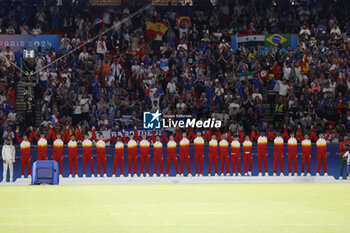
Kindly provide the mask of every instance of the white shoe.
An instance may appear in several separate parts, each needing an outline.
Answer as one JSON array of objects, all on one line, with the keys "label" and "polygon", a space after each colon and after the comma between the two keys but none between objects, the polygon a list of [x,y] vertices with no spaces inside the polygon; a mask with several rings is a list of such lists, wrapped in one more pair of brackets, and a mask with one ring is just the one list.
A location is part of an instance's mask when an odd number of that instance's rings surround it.
[{"label": "white shoe", "polygon": [[273,176],[276,176],[276,173],[273,173]]},{"label": "white shoe", "polygon": [[71,178],[72,178],[72,177],[71,173],[68,177]]},{"label": "white shoe", "polygon": [[238,176],[241,176],[241,173],[238,173]]},{"label": "white shoe", "polygon": [[311,174],[309,173],[307,173],[307,176],[311,176]]},{"label": "white shoe", "polygon": [[[236,173],[233,173],[232,176],[236,176]],[[229,172],[227,175],[226,173],[226,176],[230,176]]]},{"label": "white shoe", "polygon": [[291,176],[293,174],[289,173],[288,172],[288,176]]},{"label": "white shoe", "polygon": [[269,176],[267,172],[265,172],[265,176]]},{"label": "white shoe", "polygon": [[219,176],[216,172],[215,175],[215,176]]},{"label": "white shoe", "polygon": [[31,179],[31,175],[28,175],[28,178]]},{"label": "white shoe", "polygon": [[86,173],[85,175],[84,173],[82,177],[85,178],[86,177]]},{"label": "white shoe", "polygon": [[250,172],[248,172],[248,175],[251,176],[253,174]]},{"label": "white shoe", "polygon": [[293,176],[297,176],[297,173],[294,173]]},{"label": "white shoe", "polygon": [[222,172],[220,176],[224,176],[224,174]]},{"label": "white shoe", "polygon": [[284,176],[284,173],[282,172],[281,171],[280,176]]},{"label": "white shoe", "polygon": [[164,174],[160,174],[161,177],[164,177]]},{"label": "white shoe", "polygon": [[21,178],[24,178],[24,175],[22,175]]},{"label": "white shoe", "polygon": [[180,174],[176,174],[176,177],[180,177]]},{"label": "white shoe", "polygon": [[248,176],[248,173],[244,173],[244,176]]},{"label": "white shoe", "polygon": [[318,173],[316,173],[316,176],[320,176],[320,174]]},{"label": "white shoe", "polygon": [[112,176],[112,177],[116,177],[114,173]]},{"label": "white shoe", "polygon": [[209,173],[208,176],[209,177],[213,176]]},{"label": "white shoe", "polygon": [[166,177],[169,177],[168,173],[167,175],[166,173]]},{"label": "white shoe", "polygon": [[341,180],[344,178],[340,176],[338,179]]},{"label": "white shoe", "polygon": [[328,176],[328,175],[327,171],[325,174],[324,172],[324,176]]},{"label": "white shoe", "polygon": [[258,176],[262,176],[262,175],[261,171],[258,175]]},{"label": "white shoe", "polygon": [[100,177],[100,174],[97,174],[97,177]]},{"label": "white shoe", "polygon": [[124,178],[124,176],[125,175],[121,174],[120,177]]},{"label": "white shoe", "polygon": [[13,179],[11,178],[9,182],[12,183],[13,183]]},{"label": "white shoe", "polygon": [[148,174],[147,172],[146,177],[150,177],[149,172]]},{"label": "white shoe", "polygon": [[[231,174],[229,173],[227,173],[226,176],[231,176]],[[235,175],[236,175],[236,174],[235,173]]]},{"label": "white shoe", "polygon": [[203,175],[201,174],[198,176],[203,177]]}]

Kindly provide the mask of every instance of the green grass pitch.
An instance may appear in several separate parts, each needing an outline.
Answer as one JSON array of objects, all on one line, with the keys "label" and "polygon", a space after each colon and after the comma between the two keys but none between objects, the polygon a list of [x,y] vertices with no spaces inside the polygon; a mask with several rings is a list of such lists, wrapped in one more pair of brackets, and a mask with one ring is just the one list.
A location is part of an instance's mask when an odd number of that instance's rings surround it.
[{"label": "green grass pitch", "polygon": [[157,185],[100,185],[78,186],[0,186],[0,232],[129,232],[157,232],[178,232],[182,233],[205,232],[314,232],[348,232],[350,211],[350,184],[293,183],[295,184],[179,184]]}]

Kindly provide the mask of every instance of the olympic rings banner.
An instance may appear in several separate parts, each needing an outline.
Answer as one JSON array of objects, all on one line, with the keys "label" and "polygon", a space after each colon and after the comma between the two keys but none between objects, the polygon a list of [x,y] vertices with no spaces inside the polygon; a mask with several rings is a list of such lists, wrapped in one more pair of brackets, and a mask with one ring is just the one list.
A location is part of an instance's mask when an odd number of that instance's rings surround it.
[{"label": "olympic rings banner", "polygon": [[47,49],[54,48],[57,52],[59,48],[59,36],[57,35],[38,35],[34,36],[30,35],[0,35],[0,47],[4,52],[6,47],[10,47],[11,52],[17,52],[18,50],[22,50],[25,48],[32,49],[36,49],[36,51],[39,46],[43,47],[41,51],[45,51],[45,49]]}]

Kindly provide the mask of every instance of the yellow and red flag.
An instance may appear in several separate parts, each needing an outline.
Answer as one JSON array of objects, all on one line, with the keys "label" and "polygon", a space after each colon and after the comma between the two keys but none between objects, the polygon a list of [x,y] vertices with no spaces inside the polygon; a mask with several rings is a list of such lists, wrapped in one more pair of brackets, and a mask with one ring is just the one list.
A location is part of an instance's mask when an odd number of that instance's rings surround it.
[{"label": "yellow and red flag", "polygon": [[177,22],[179,27],[184,23],[187,23],[189,25],[191,24],[191,20],[189,16],[182,16],[177,18]]},{"label": "yellow and red flag", "polygon": [[304,55],[300,63],[301,69],[303,70],[304,74],[308,76],[309,74],[310,76],[310,72],[311,72],[309,64],[308,64],[306,56]]}]

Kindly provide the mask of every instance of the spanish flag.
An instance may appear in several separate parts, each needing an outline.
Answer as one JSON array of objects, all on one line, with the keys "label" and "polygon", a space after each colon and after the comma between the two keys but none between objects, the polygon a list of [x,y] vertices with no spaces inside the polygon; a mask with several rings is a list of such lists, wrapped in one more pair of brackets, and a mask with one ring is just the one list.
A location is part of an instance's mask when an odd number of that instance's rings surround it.
[{"label": "spanish flag", "polygon": [[153,38],[153,34],[157,34],[158,35],[163,36],[166,31],[168,30],[169,26],[167,22],[158,22],[146,21],[146,32],[148,40]]},{"label": "spanish flag", "polygon": [[304,55],[300,63],[301,68],[303,71],[305,75],[309,76],[311,71],[310,68],[309,64],[308,64],[306,56]]},{"label": "spanish flag", "polygon": [[182,17],[178,17],[177,20],[178,25],[180,28],[183,23],[187,23],[189,25],[191,24],[191,20],[189,16],[180,16]]}]

